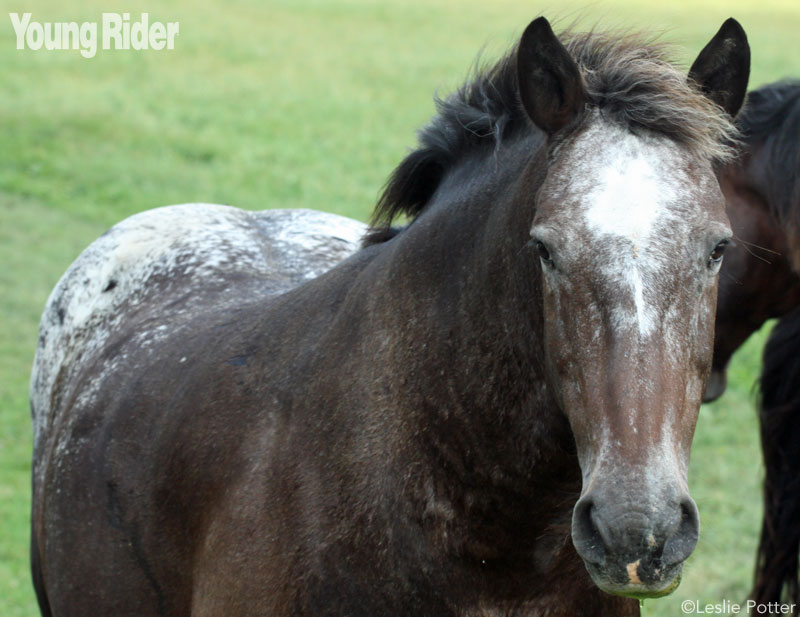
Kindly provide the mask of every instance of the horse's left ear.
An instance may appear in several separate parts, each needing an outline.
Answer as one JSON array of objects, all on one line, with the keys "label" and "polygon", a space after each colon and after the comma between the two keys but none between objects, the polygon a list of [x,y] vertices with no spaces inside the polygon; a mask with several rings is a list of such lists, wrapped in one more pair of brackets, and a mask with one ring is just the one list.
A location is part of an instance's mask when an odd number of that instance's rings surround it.
[{"label": "horse's left ear", "polygon": [[729,18],[723,24],[719,31],[700,53],[689,71],[689,78],[695,81],[704,93],[733,117],[737,114],[745,98],[750,70],[750,50],[746,35],[741,25],[734,18]]},{"label": "horse's left ear", "polygon": [[522,35],[517,51],[517,75],[521,100],[528,115],[535,124],[549,135],[552,135],[570,123],[583,109],[586,98],[582,77],[579,69],[567,50],[554,33],[547,19],[541,17],[530,23]]}]

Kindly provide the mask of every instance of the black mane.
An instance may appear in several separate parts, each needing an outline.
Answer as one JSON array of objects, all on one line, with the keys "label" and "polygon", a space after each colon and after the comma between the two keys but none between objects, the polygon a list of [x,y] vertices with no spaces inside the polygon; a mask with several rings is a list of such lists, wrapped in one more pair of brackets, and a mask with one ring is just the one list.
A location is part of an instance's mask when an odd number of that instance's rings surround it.
[{"label": "black mane", "polygon": [[749,146],[763,144],[761,170],[763,174],[762,189],[773,213],[781,223],[800,227],[800,80],[784,80],[760,88],[749,93],[743,110],[736,120],[745,141]]},{"label": "black mane", "polygon": [[396,235],[401,230],[393,229],[393,233],[387,233],[393,220],[401,214],[413,219],[421,212],[437,188],[446,170],[450,169],[465,152],[487,145],[495,147],[514,133],[530,129],[530,124],[519,102],[518,93],[515,54],[509,53],[490,68],[476,68],[472,77],[456,92],[445,98],[434,98],[437,114],[418,133],[419,146],[406,157],[391,175],[371,219],[372,230],[365,240],[366,244],[380,243]]}]

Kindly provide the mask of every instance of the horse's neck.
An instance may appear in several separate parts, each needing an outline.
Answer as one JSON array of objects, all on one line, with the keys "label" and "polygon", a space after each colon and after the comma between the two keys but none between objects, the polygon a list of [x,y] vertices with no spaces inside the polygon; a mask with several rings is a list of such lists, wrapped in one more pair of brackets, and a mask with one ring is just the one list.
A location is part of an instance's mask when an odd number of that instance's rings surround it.
[{"label": "horse's neck", "polygon": [[[480,208],[500,207],[504,192],[477,184],[472,188],[497,196],[497,202],[436,204],[438,211],[424,214],[395,240],[387,289],[393,310],[385,317],[380,338],[388,355],[375,360],[389,368],[391,382],[380,395],[400,408],[395,416],[404,419],[395,434],[398,444],[394,455],[413,517],[419,518],[435,546],[445,547],[446,552],[484,560],[529,556],[540,537],[568,519],[571,490],[580,490],[580,476],[576,458],[568,453],[574,448],[567,422],[557,408],[545,380],[541,352],[542,326],[536,309],[542,304],[535,287],[538,276],[519,254],[519,239],[493,237],[500,223],[488,215],[480,222],[472,218]],[[468,212],[470,220],[458,220]]]},{"label": "horse's neck", "polygon": [[[454,171],[441,187],[429,208],[396,241],[388,271],[388,283],[382,291],[393,310],[388,318],[393,366],[397,372],[398,393],[425,427],[440,426],[442,435],[452,435],[466,451],[458,452],[488,466],[513,464],[529,471],[550,450],[571,447],[562,415],[557,410],[544,376],[538,262],[525,247],[533,217],[532,194],[528,206],[513,203],[526,159],[517,152],[499,152]],[[519,434],[527,435],[523,445]]]}]

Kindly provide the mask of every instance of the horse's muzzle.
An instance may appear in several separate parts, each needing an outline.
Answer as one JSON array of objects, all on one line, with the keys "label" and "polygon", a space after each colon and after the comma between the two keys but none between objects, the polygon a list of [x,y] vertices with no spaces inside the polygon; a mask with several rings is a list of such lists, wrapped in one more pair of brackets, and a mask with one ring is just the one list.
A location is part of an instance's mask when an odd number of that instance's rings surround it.
[{"label": "horse's muzzle", "polygon": [[572,534],[574,546],[584,562],[596,586],[609,593],[639,598],[659,597],[670,593],[678,587],[683,563],[695,548],[699,535],[699,515],[694,501],[687,495],[657,503],[650,500],[644,506],[634,502],[634,495],[630,494],[615,501],[590,492],[579,500],[573,511]]}]

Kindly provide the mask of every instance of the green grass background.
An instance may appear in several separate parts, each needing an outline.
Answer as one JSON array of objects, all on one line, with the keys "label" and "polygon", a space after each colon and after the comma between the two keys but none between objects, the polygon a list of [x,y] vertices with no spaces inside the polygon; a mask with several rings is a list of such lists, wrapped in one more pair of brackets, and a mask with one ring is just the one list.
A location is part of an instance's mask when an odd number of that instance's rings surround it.
[{"label": "green grass background", "polygon": [[[658,3],[621,0],[583,4],[556,1],[462,0],[258,0],[131,2],[89,0],[77,4],[43,0],[0,1],[0,19],[0,616],[27,617],[38,615],[28,573],[29,484],[31,440],[27,388],[39,316],[51,288],[78,253],[109,226],[135,212],[166,204],[196,201],[227,203],[245,208],[304,207],[328,210],[362,219],[367,216],[386,177],[414,141],[414,132],[432,114],[432,92],[449,92],[461,82],[481,48],[489,59],[505,50],[531,19],[541,13],[561,20],[658,30],[680,45],[679,60],[687,66],[728,15],[737,16],[748,32],[753,50],[752,87],[800,73],[797,35],[800,30],[800,4],[793,0],[679,0]],[[728,394],[716,405],[702,407],[693,453],[691,485],[703,519],[701,541],[686,569],[682,586],[670,597],[644,604],[644,616],[679,615],[681,599],[742,601],[749,589],[760,514],[761,469],[752,392],[764,336],[762,331],[734,358]],[[91,60],[76,52],[17,51],[8,12],[32,12],[34,21],[97,21],[103,11],[149,13],[152,20],[181,22],[174,52],[101,51]]]}]

